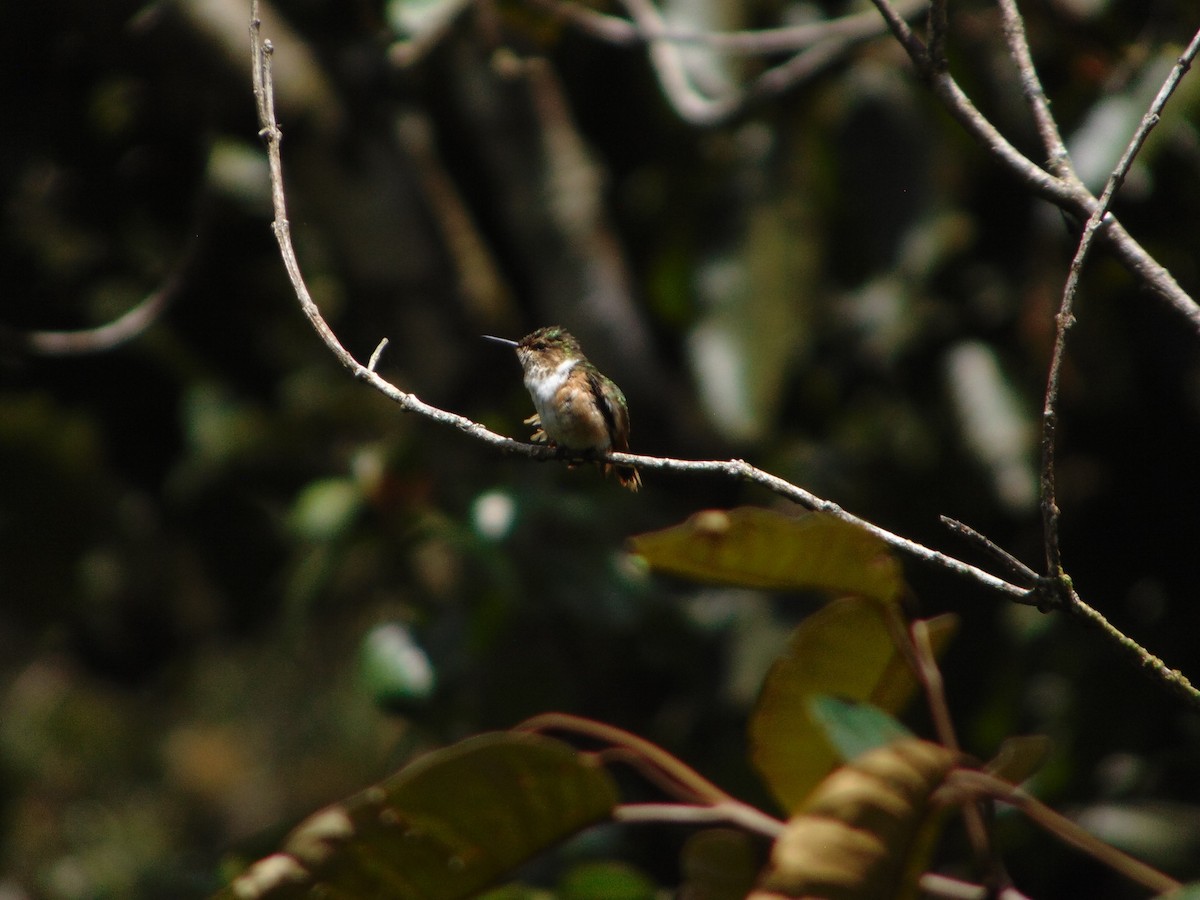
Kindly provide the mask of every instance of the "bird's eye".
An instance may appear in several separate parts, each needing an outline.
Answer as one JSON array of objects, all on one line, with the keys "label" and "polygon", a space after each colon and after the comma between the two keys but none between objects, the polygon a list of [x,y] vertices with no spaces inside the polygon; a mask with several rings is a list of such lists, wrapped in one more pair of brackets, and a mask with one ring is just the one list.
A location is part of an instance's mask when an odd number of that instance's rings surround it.
[{"label": "bird's eye", "polygon": [[534,350],[540,351],[545,349],[545,343],[542,341],[536,341],[531,345]]}]

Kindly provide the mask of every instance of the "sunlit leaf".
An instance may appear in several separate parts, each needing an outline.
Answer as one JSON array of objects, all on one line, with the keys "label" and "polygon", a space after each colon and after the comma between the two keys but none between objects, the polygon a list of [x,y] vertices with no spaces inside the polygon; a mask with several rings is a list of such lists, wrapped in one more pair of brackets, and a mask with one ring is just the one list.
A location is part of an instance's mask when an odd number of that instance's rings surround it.
[{"label": "sunlit leaf", "polygon": [[773,846],[770,864],[751,900],[785,897],[819,897],[831,900],[881,900],[895,897],[906,889],[904,873],[928,810],[929,798],[954,766],[955,754],[938,745],[911,738],[871,751],[832,773],[817,786]]},{"label": "sunlit leaf", "polygon": [[608,817],[618,798],[605,769],[563,743],[534,734],[485,734],[424,756],[383,782],[309,817],[289,835],[281,852],[258,862],[217,896],[221,900],[282,899],[314,896],[414,898],[440,900],[472,896],[517,865],[581,829]]},{"label": "sunlit leaf", "polygon": [[[822,730],[813,720],[808,706],[811,696],[822,694],[871,703],[890,714],[901,710],[916,689],[916,679],[893,643],[887,620],[889,608],[864,598],[843,598],[822,608],[802,622],[790,638],[788,651],[771,667],[749,723],[751,759],[783,810],[795,810],[817,783],[835,766],[839,758]],[[956,620],[945,615],[927,622],[935,651],[947,644]]]},{"label": "sunlit leaf", "polygon": [[912,733],[894,718],[875,706],[865,703],[855,703],[825,694],[817,694],[809,698],[809,713],[843,761],[850,761],[868,751],[882,747],[901,739],[913,737]]},{"label": "sunlit leaf", "polygon": [[743,900],[754,885],[760,866],[760,857],[750,836],[741,830],[714,828],[697,832],[687,840],[681,853],[681,865],[683,882],[680,893],[681,900]]},{"label": "sunlit leaf", "polygon": [[761,508],[743,507],[727,511],[713,510],[699,512],[680,525],[631,538],[632,549],[658,571],[698,581],[724,583],[755,588],[781,590],[810,590],[865,596],[892,603],[903,587],[900,565],[884,544],[866,531],[826,515],[811,513],[795,516]]}]

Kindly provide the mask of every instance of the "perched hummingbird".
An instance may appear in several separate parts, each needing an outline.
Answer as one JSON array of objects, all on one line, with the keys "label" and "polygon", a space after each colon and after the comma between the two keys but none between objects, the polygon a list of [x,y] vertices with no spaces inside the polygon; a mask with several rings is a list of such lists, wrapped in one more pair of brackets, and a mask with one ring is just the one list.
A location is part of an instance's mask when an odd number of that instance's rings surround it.
[{"label": "perched hummingbird", "polygon": [[[617,385],[597,370],[584,355],[577,339],[558,325],[539,329],[517,341],[485,335],[487,339],[513,347],[524,370],[524,382],[532,398],[537,413],[524,421],[538,428],[531,439],[574,451],[605,453],[610,450],[628,452],[629,418],[626,398]],[[619,484],[636,492],[642,483],[637,468],[604,464],[604,472],[615,471]]]}]

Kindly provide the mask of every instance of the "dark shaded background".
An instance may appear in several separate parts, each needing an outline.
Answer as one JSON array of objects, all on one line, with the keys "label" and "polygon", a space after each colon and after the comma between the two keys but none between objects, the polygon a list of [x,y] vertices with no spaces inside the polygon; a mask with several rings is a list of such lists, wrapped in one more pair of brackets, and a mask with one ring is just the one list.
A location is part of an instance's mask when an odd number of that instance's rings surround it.
[{"label": "dark shaded background", "polygon": [[[298,312],[274,246],[250,86],[248,8],[196,1],[10,4],[0,45],[0,743],[0,892],[6,897],[191,897],[215,889],[236,862],[267,851],[301,816],[390,772],[418,750],[552,709],[606,719],[663,744],[733,791],[766,802],[744,758],[744,717],[763,669],[810,600],[704,589],[652,580],[622,555],[623,539],[708,506],[775,502],[750,488],[648,473],[637,497],[585,470],[513,459],[397,409],[341,371]],[[965,136],[920,88],[889,38],[862,47],[812,81],[715,129],[683,125],[664,102],[641,50],[606,46],[518,3],[469,10],[413,65],[400,65],[395,6],[290,0],[264,30],[274,42],[293,237],[313,293],[346,345],[362,359],[387,336],[382,374],[425,399],[519,437],[530,405],[512,355],[477,338],[565,324],[630,397],[635,450],[677,456],[746,458],[898,533],[976,558],[937,524],[940,513],[967,521],[1034,565],[1041,561],[1039,519],[1028,492],[1053,323],[1076,224],[1033,198]],[[1063,393],[1059,476],[1065,562],[1082,596],[1169,664],[1200,675],[1196,595],[1200,342],[1174,313],[1101,252],[1087,270]],[[1008,606],[961,581],[909,564],[909,578],[924,608],[963,616],[946,675],[965,746],[986,758],[1009,733],[1049,733],[1057,752],[1034,786],[1040,796],[1178,877],[1200,877],[1200,719],[1075,621]],[[1114,157],[1195,24],[1191,3],[1102,2],[1088,8],[1025,3],[1034,52],[1064,132],[1089,148],[1111,139]],[[1200,82],[1189,78],[1116,205],[1123,222],[1193,295],[1199,294],[1200,139],[1193,124]],[[1040,153],[989,3],[952,4],[952,68],[986,114],[1035,160]],[[1000,824],[1013,877],[1031,897],[1129,897],[1136,891],[1010,816]],[[99,325],[132,307],[180,269],[169,309],[143,336],[113,351],[59,359],[28,353],[26,332]],[[586,852],[629,858],[669,887],[682,832],[663,827],[597,835]],[[369,636],[397,624],[428,654],[438,683],[426,699]],[[778,22],[778,4],[749,4],[729,26]],[[1112,124],[1088,131],[1089,115],[1119,99],[1130,105]],[[963,409],[1010,430],[982,435]],[[1007,433],[1018,437],[1004,461],[988,460]]]}]

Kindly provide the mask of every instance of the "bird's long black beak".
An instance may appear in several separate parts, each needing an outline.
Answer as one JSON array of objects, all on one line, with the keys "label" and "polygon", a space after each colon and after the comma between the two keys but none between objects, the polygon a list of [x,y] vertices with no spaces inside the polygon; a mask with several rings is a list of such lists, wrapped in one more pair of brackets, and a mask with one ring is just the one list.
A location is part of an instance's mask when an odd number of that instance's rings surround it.
[{"label": "bird's long black beak", "polygon": [[490,335],[483,335],[482,337],[487,340],[506,345],[514,348],[518,346],[517,341]]}]

